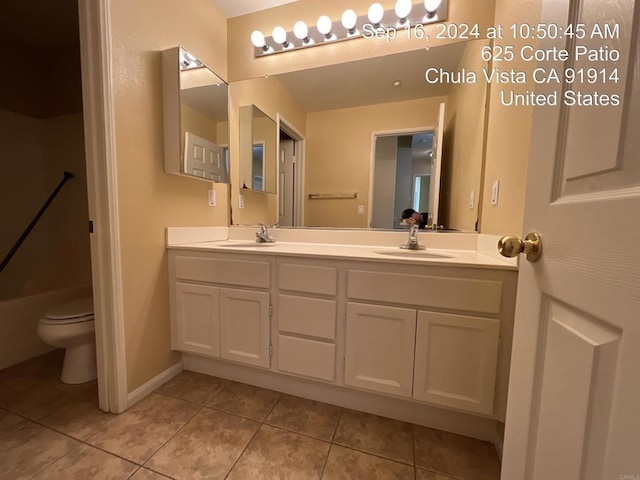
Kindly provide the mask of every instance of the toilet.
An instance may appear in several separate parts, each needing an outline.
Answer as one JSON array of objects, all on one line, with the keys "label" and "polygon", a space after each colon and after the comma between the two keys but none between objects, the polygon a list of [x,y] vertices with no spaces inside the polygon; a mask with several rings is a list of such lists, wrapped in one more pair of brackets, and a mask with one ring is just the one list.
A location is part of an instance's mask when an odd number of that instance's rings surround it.
[{"label": "toilet", "polygon": [[96,378],[96,353],[93,302],[91,297],[69,302],[53,308],[46,313],[39,321],[37,332],[38,336],[47,344],[66,349],[61,377],[62,382],[68,384],[78,384],[87,382]]}]

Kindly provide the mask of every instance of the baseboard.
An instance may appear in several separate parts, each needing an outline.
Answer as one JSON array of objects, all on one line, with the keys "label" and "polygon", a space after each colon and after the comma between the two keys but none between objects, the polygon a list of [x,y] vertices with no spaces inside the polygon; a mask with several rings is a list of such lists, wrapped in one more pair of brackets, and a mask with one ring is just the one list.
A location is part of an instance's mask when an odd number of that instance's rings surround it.
[{"label": "baseboard", "polygon": [[412,423],[495,443],[497,420],[436,407],[399,398],[372,393],[347,387],[320,382],[223,361],[183,353],[184,368],[187,370],[240,382],[338,406]]},{"label": "baseboard", "polygon": [[181,359],[175,364],[133,391],[128,394],[127,404],[127,408],[130,408],[158,388],[179,374],[184,370],[184,365]]}]

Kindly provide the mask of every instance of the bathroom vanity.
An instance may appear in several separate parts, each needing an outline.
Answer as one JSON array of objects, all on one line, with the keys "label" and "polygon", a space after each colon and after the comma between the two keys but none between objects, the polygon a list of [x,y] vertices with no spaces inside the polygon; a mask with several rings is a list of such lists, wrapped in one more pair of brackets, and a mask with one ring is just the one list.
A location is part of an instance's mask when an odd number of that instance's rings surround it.
[{"label": "bathroom vanity", "polygon": [[434,250],[407,252],[391,246],[350,245],[285,242],[258,244],[252,241],[226,240],[169,246],[172,348],[185,353],[185,368],[262,386],[317,399],[338,403],[357,408],[359,400],[345,400],[351,392],[367,392],[419,405],[446,409],[504,422],[516,286],[516,266],[471,250]]}]

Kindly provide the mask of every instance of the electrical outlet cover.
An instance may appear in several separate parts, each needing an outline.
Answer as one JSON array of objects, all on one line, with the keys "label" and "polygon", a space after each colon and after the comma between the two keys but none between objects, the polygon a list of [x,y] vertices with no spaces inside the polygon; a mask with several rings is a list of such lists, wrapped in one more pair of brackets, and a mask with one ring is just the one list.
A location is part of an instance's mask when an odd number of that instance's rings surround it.
[{"label": "electrical outlet cover", "polygon": [[498,204],[499,194],[499,180],[495,180],[492,185],[492,189],[491,202],[492,205],[496,205]]}]

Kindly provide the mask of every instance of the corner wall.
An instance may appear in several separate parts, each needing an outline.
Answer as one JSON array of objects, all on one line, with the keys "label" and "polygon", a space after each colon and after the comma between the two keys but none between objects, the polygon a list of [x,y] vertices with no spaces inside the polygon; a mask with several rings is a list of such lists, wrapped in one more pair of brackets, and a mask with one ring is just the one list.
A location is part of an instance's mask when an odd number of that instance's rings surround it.
[{"label": "corner wall", "polygon": [[227,43],[226,20],[208,0],[113,0],[109,3],[112,50],[112,80],[115,126],[117,178],[119,211],[128,392],[132,391],[174,364],[180,356],[170,350],[170,325],[167,257],[164,240],[164,229],[168,226],[226,226],[228,222],[227,185],[215,185],[218,207],[207,206],[207,192],[212,183],[166,174],[163,168],[163,125],[161,51],[182,44],[223,79],[227,78]]},{"label": "corner wall", "polygon": [[[480,229],[482,233],[497,235],[522,235],[526,185],[527,168],[529,157],[531,123],[533,111],[531,106],[501,106],[500,89],[512,89],[519,94],[529,90],[534,90],[535,86],[531,80],[525,84],[491,84],[490,90],[484,180]],[[509,25],[513,23],[534,25],[538,22],[540,14],[539,0],[496,0],[496,9],[495,24]],[[527,72],[527,78],[531,79],[533,70],[536,66],[536,62],[526,62],[517,59],[509,63],[509,68]],[[495,45],[514,45],[517,52],[524,44],[536,44],[531,40],[514,41],[507,38],[495,41]],[[491,193],[493,180],[500,180],[498,205],[491,205]]]}]

